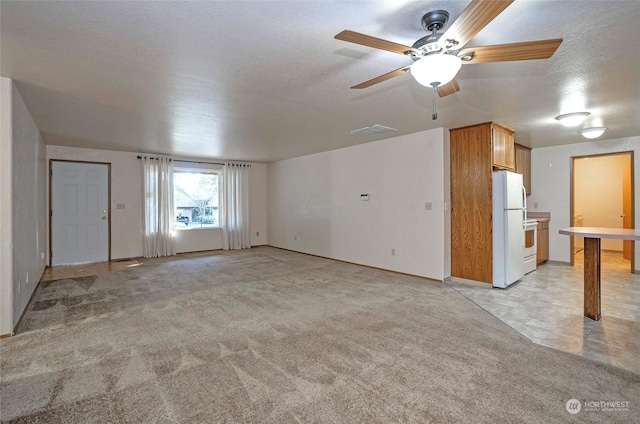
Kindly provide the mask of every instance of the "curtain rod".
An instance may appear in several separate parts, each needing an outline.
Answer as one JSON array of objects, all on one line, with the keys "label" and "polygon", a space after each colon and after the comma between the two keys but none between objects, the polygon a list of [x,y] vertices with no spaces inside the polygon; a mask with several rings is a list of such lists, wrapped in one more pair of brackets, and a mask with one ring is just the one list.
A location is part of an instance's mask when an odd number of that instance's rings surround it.
[{"label": "curtain rod", "polygon": [[[207,162],[195,161],[187,160],[171,159],[172,161],[177,162],[191,163],[202,164],[208,164],[221,165],[225,165],[225,163]],[[137,156],[137,159],[142,159],[142,156]],[[153,157],[148,157],[151,159],[157,159],[159,158]]]}]

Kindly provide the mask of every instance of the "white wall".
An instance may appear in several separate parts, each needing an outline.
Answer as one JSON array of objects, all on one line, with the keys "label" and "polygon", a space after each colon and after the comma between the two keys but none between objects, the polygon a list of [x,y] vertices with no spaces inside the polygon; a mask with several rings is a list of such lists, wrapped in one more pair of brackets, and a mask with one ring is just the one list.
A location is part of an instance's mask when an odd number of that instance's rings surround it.
[{"label": "white wall", "polygon": [[45,184],[46,178],[45,147],[44,142],[17,88],[10,80],[2,79],[2,147],[4,151],[2,158],[2,225],[2,291],[0,334],[11,334],[44,271],[45,261],[41,254],[45,252],[46,240],[46,221]]},{"label": "white wall", "polygon": [[12,83],[10,79],[0,77],[0,335],[11,334],[13,330],[13,295],[12,250],[13,246],[12,225],[12,124]]},{"label": "white wall", "polygon": [[[50,145],[46,147],[48,160],[54,159],[111,163],[111,259],[139,257],[143,256],[142,237],[142,178],[141,165],[136,153],[67,147]],[[267,178],[267,164],[252,163],[251,172],[251,192],[250,205],[251,209],[252,245],[267,244],[267,208],[266,204]],[[222,249],[222,229],[190,229],[176,232],[176,249],[178,253],[207,250]],[[125,205],[125,209],[115,209],[118,203]],[[189,160],[202,160],[198,159],[181,158]],[[260,236],[256,236],[256,232],[260,232]]]},{"label": "white wall", "polygon": [[269,209],[269,200],[268,193],[269,173],[267,164],[256,163],[252,163],[250,174],[250,212],[251,234],[251,246],[268,245],[269,235],[268,227]]},{"label": "white wall", "polygon": [[[625,155],[612,155],[578,159],[574,160],[574,214],[583,216],[583,225],[594,227],[623,228],[621,215],[622,211],[623,193],[622,186],[624,165],[629,163],[629,157]],[[607,250],[622,251],[623,240],[603,239],[601,243],[601,248]]]},{"label": "white wall", "polygon": [[[269,167],[269,188],[270,218],[269,245],[317,255],[441,280],[450,275],[450,262],[447,247],[449,235],[449,212],[444,210],[444,204],[449,202],[449,189],[444,187],[449,182],[448,131],[442,128],[431,130],[307,156],[271,163]],[[370,201],[360,201],[360,194],[370,194]],[[432,210],[425,210],[425,202],[432,202]],[[395,248],[395,257],[390,253]]]},{"label": "white wall", "polygon": [[[570,262],[570,237],[563,235],[559,235],[558,230],[571,226],[570,207],[570,192],[571,158],[577,156],[591,155],[629,151],[634,151],[634,172],[635,222],[636,228],[640,223],[640,184],[638,180],[640,173],[638,168],[640,161],[640,136],[598,141],[591,141],[568,145],[532,149],[532,194],[528,201],[530,205],[538,203],[538,211],[548,211],[552,214],[549,227],[550,261]],[[640,264],[640,248],[636,242],[635,255],[636,272]]]}]

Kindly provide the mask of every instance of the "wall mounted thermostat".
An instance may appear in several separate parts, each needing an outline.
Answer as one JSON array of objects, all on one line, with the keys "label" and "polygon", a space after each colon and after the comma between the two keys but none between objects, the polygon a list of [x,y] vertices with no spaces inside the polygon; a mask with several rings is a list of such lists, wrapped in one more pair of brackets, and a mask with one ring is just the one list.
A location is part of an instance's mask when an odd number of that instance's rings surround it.
[{"label": "wall mounted thermostat", "polygon": [[369,201],[370,199],[370,195],[368,194],[361,194],[360,196],[360,200],[363,201]]}]

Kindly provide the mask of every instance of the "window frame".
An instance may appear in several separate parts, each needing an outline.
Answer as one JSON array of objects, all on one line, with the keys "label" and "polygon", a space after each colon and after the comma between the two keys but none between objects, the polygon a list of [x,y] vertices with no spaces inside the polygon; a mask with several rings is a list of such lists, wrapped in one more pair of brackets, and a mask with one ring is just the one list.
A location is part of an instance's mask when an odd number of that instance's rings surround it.
[{"label": "window frame", "polygon": [[[177,219],[174,219],[174,227],[175,231],[213,230],[221,229],[221,211],[222,207],[221,202],[222,180],[223,168],[219,166],[204,164],[190,164],[186,165],[174,165],[172,177],[174,180],[174,213],[178,213],[178,206],[175,202],[175,192],[176,188],[175,179],[175,173],[182,173],[205,174],[212,174],[217,175],[218,191],[218,225],[216,226],[205,224],[209,226],[194,226],[190,225],[182,226],[178,225]],[[190,217],[189,225],[193,222]]]}]

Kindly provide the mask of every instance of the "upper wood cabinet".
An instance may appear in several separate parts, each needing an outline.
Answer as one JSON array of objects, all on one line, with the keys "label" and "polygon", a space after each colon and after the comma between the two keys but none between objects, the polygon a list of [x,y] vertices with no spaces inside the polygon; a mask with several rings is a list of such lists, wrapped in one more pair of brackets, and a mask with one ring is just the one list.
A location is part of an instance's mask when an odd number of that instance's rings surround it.
[{"label": "upper wood cabinet", "polygon": [[494,123],[490,123],[491,127],[492,152],[493,154],[493,167],[513,171],[515,170],[515,155],[514,136],[513,138],[514,131],[510,129]]},{"label": "upper wood cabinet", "polygon": [[526,190],[526,194],[529,195],[531,194],[531,149],[527,147],[517,144],[515,144],[515,172],[523,175],[523,182]]}]

